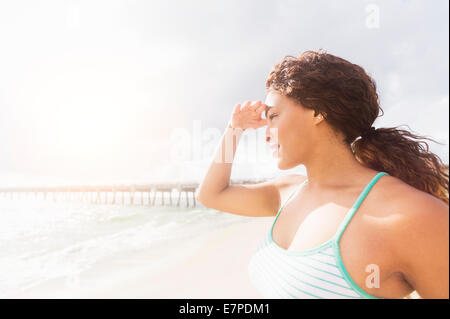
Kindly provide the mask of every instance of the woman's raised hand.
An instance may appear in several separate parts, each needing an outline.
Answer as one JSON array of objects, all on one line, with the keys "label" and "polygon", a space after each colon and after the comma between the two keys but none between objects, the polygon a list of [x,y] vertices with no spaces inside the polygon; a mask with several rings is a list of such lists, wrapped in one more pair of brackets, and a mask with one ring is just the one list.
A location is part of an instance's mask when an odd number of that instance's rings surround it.
[{"label": "woman's raised hand", "polygon": [[232,128],[240,128],[245,130],[249,128],[256,129],[261,127],[267,124],[267,120],[262,118],[261,117],[262,112],[266,111],[267,105],[264,104],[259,100],[255,102],[247,101],[241,106],[241,104],[238,104],[234,107],[231,119],[229,122]]}]

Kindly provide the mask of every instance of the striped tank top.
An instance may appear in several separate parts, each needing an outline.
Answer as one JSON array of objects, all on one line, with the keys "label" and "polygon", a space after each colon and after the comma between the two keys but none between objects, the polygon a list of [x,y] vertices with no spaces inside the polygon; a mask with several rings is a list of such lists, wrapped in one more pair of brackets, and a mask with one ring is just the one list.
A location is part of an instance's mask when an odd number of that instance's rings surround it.
[{"label": "striped tank top", "polygon": [[379,172],[366,186],[352,207],[348,211],[333,237],[329,240],[314,248],[301,251],[293,251],[282,248],[273,241],[272,231],[279,214],[290,199],[307,181],[306,179],[289,197],[279,210],[273,223],[269,233],[257,247],[249,262],[248,271],[251,282],[265,298],[296,298],[309,299],[313,298],[328,299],[355,298],[364,298],[379,299],[362,290],[352,279],[347,272],[343,264],[339,248],[339,240],[347,225],[372,187],[381,176],[389,174],[385,172]]}]

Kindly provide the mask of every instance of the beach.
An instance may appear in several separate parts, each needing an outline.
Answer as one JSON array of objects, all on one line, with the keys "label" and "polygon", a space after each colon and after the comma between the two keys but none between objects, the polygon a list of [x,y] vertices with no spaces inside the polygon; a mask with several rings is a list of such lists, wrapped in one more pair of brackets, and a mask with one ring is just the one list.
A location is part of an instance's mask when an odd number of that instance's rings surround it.
[{"label": "beach", "polygon": [[88,297],[93,297],[101,295],[107,298],[193,298],[203,299],[218,298],[262,298],[249,281],[247,266],[252,252],[270,226],[269,222],[273,218],[255,218],[255,220],[236,225],[232,225],[214,232],[210,232],[197,239],[181,257],[173,256],[166,266],[151,274],[143,269],[132,278],[115,283],[108,292],[94,291],[88,293]]},{"label": "beach", "polygon": [[154,299],[197,298],[205,299],[216,298],[262,298],[251,284],[246,269],[252,253],[268,231],[274,218],[251,218],[240,216],[228,216],[235,219],[235,222],[218,228],[212,227],[208,230],[193,234],[189,238],[168,240],[157,247],[120,250],[96,261],[84,270],[46,280],[22,291],[8,294],[5,298],[150,298]]},{"label": "beach", "polygon": [[[251,257],[257,246],[268,233],[273,222],[273,217],[248,217],[226,213],[201,207],[196,208],[148,207],[101,205],[97,206],[78,203],[55,203],[40,201],[31,202],[1,200],[0,206],[4,222],[0,226],[0,298],[28,298],[39,299],[56,298],[111,299],[258,299],[263,298],[251,283],[247,268]],[[411,298],[418,298],[418,294],[412,294]]]}]

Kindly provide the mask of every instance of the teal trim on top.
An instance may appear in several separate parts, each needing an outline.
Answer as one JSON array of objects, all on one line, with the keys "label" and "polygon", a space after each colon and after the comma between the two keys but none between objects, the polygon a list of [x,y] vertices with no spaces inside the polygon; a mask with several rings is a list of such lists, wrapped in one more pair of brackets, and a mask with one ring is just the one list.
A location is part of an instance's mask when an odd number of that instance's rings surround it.
[{"label": "teal trim on top", "polygon": [[373,186],[378,180],[381,176],[390,174],[384,172],[379,172],[369,183],[362,192],[352,207],[348,212],[344,218],[337,231],[333,241],[333,250],[338,261],[338,266],[341,271],[344,275],[344,278],[350,286],[362,296],[362,297],[370,299],[383,299],[385,298],[376,297],[369,294],[360,288],[349,275],[343,263],[343,262],[339,247],[339,242],[342,235],[346,227]]},{"label": "teal trim on top", "polygon": [[322,249],[327,248],[334,242],[340,243],[338,242],[342,234],[350,220],[359,207],[363,200],[366,196],[372,187],[380,177],[384,175],[389,175],[385,172],[379,172],[366,186],[358,198],[355,203],[349,210],[345,216],[344,219],[339,226],[337,231],[333,237],[318,246],[305,250],[299,251],[295,251],[287,250],[277,245],[273,239],[273,229],[276,222],[281,212],[286,205],[289,201],[301,188],[309,180],[307,179],[298,185],[295,191],[291,193],[291,194],[279,210],[273,222],[269,232],[269,240],[277,250],[289,255],[305,255],[316,252]]},{"label": "teal trim on top", "polygon": [[385,298],[376,297],[369,294],[360,288],[353,280],[348,273],[343,263],[343,262],[339,247],[339,241],[346,227],[373,186],[381,176],[390,174],[383,172],[379,172],[366,186],[357,199],[353,206],[348,211],[334,236],[325,242],[318,246],[313,248],[301,251],[292,251],[281,248],[273,240],[272,234],[274,226],[282,210],[290,200],[308,180],[307,179],[299,185],[299,186],[289,197],[279,210],[271,227],[268,238],[269,240],[277,250],[289,255],[305,255],[317,252],[328,247],[332,247],[337,263],[338,268],[343,276],[344,279],[361,297],[371,299],[383,299]]},{"label": "teal trim on top", "polygon": [[338,261],[338,267],[343,275],[344,275],[344,279],[349,285],[351,287],[358,293],[361,297],[369,299],[383,299],[385,298],[376,297],[369,294],[360,288],[353,280],[348,273],[343,263],[339,248],[339,245],[337,241],[333,241],[333,250]]},{"label": "teal trim on top", "polygon": [[298,191],[307,181],[307,179],[304,179],[306,180],[299,184],[299,185],[291,194],[288,198],[283,204],[278,211],[275,218],[274,222],[272,224],[271,231],[270,229],[270,234],[272,234],[272,230],[277,219],[278,219],[279,215],[283,209],[289,201],[293,196],[294,194],[298,192]]},{"label": "teal trim on top", "polygon": [[339,241],[346,227],[350,221],[353,216],[356,212],[363,201],[373,186],[381,176],[389,174],[385,172],[379,172],[366,186],[359,196],[354,204],[350,209],[345,216],[336,233],[334,236],[337,243],[339,243]]},{"label": "teal trim on top", "polygon": [[279,250],[285,253],[290,254],[302,254],[303,252],[302,250],[301,252],[291,251],[287,250],[280,247],[274,242],[273,237],[272,235],[274,226],[281,212],[286,205],[289,201],[301,188],[308,180],[306,179],[301,183],[300,183],[298,187],[294,190],[288,198],[280,208],[274,220],[270,229],[268,238],[269,240],[273,245],[275,247]]}]

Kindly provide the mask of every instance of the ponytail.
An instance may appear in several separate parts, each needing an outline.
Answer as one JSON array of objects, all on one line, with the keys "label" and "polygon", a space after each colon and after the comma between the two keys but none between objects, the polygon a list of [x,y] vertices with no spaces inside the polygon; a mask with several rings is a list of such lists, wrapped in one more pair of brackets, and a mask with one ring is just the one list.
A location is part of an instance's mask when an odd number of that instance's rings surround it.
[{"label": "ponytail", "polygon": [[429,152],[429,146],[426,142],[421,140],[428,140],[441,144],[429,138],[416,135],[406,130],[398,129],[398,126],[393,128],[379,128],[371,134],[358,139],[353,142],[351,146],[353,153],[359,162],[366,166],[378,171],[384,171],[395,177],[416,188],[434,196],[449,204],[449,184],[448,165],[444,165],[439,156]]}]

